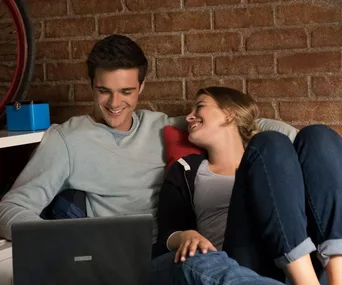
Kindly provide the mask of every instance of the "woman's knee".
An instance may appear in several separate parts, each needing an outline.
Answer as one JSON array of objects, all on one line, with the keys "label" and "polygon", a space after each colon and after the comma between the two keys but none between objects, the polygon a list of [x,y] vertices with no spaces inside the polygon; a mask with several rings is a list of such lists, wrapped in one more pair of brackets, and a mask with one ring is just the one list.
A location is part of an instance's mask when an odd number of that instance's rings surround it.
[{"label": "woman's knee", "polygon": [[322,156],[328,159],[338,156],[342,155],[342,137],[333,130],[327,126],[323,125],[311,125],[301,129],[296,138],[294,142],[294,146],[298,154],[302,154],[303,153],[307,155],[312,154],[316,157],[320,157]]},{"label": "woman's knee", "polygon": [[279,132],[275,131],[264,131],[255,135],[251,140],[247,147],[246,151],[250,151],[257,150],[261,153],[266,153],[274,155],[281,152],[282,153],[286,152],[286,150],[291,151],[293,151],[293,146],[291,140],[285,135]]},{"label": "woman's knee", "polygon": [[326,125],[317,124],[313,125],[307,126],[300,130],[296,137],[294,144],[297,147],[303,145],[304,143],[316,149],[322,148],[324,149],[332,147],[338,144],[342,145],[342,140],[340,135],[336,133],[336,132]]}]

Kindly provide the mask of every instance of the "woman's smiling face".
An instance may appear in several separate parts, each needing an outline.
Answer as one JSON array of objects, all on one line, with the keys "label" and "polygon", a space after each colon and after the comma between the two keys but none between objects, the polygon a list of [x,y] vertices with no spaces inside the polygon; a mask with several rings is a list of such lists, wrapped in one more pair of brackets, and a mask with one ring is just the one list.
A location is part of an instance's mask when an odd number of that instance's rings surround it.
[{"label": "woman's smiling face", "polygon": [[204,147],[204,146],[208,145],[219,132],[224,130],[224,126],[226,122],[226,115],[225,111],[220,108],[217,103],[212,97],[205,94],[200,94],[202,95],[197,96],[194,106],[190,114],[186,117],[187,123],[188,121],[189,140],[196,145]]}]

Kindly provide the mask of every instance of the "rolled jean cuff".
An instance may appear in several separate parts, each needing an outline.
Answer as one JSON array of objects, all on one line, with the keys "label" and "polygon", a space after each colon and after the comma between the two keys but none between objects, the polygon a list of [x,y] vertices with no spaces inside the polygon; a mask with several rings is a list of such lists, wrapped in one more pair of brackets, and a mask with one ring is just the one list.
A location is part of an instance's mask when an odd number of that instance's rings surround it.
[{"label": "rolled jean cuff", "polygon": [[284,254],[285,255],[280,257],[276,259],[275,260],[275,264],[280,268],[282,268],[301,257],[306,256],[304,255],[309,254],[312,252],[316,250],[316,246],[312,242],[311,238],[308,237],[302,242],[297,246],[294,248],[289,252]]},{"label": "rolled jean cuff", "polygon": [[331,256],[338,255],[342,255],[342,239],[332,239],[326,241],[319,245],[318,246],[317,252],[317,256],[319,260],[323,266],[325,268],[329,261]]}]

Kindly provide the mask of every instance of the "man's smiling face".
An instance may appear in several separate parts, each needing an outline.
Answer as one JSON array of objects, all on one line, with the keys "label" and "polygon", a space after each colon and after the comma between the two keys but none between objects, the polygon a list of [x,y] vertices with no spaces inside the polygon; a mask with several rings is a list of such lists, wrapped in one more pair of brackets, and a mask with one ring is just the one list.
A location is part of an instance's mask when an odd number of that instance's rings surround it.
[{"label": "man's smiling face", "polygon": [[96,122],[105,124],[119,131],[127,131],[131,128],[132,122],[132,114],[135,109],[138,102],[138,98],[141,91],[143,90],[144,84],[140,85],[138,79],[139,72],[137,68],[131,69],[120,69],[112,71],[101,69],[96,69],[93,85],[94,101],[94,106],[93,117]]}]

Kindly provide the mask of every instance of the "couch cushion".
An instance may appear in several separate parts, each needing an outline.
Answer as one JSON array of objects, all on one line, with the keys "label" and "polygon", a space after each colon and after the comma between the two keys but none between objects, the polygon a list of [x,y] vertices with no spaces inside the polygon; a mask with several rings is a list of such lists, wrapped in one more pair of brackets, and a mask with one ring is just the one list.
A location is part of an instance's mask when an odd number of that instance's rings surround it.
[{"label": "couch cushion", "polygon": [[191,143],[188,139],[188,131],[181,130],[175,127],[171,126],[165,126],[163,132],[164,130],[164,138],[166,157],[167,166],[168,168],[176,161],[180,158],[186,156],[190,154],[204,154],[205,150],[202,149]]}]

